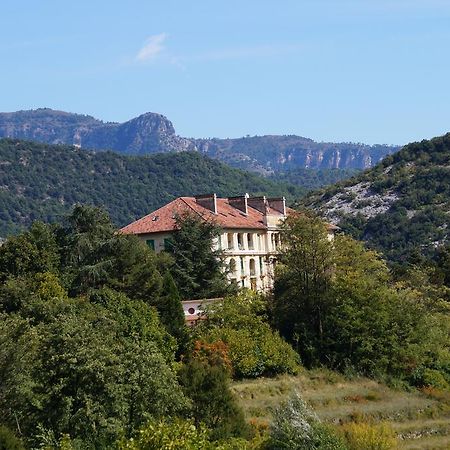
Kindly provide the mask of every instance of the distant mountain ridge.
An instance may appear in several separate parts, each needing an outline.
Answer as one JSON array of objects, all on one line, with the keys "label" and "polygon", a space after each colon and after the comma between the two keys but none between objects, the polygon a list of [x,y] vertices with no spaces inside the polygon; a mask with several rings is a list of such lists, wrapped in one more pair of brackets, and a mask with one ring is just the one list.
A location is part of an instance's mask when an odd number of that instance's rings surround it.
[{"label": "distant mountain ridge", "polygon": [[365,169],[373,166],[386,156],[399,150],[399,147],[384,145],[369,145],[353,143],[319,143],[307,138],[292,135],[284,136],[259,136],[230,139],[198,139],[181,137],[176,134],[173,124],[163,115],[149,112],[123,123],[103,122],[88,115],[76,114],[44,108],[0,114],[0,137],[4,137],[31,140],[51,144],[68,144],[96,150],[112,150],[123,154],[138,155],[165,152],[197,151],[236,167],[260,173],[266,175],[297,168],[330,169]]}]

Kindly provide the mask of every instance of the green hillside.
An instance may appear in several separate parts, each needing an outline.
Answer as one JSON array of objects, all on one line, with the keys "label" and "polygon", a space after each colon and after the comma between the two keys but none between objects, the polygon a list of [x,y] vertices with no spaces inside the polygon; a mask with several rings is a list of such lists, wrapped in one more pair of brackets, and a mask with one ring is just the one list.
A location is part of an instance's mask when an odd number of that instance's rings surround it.
[{"label": "green hillside", "polygon": [[411,258],[417,259],[420,255],[431,256],[435,250],[448,242],[448,230],[450,206],[450,133],[443,136],[407,145],[397,153],[387,157],[375,167],[351,179],[310,195],[301,202],[303,206],[312,207],[354,236],[365,240],[372,247],[381,251],[392,261],[403,262]]},{"label": "green hillside", "polygon": [[110,152],[90,152],[70,146],[50,145],[18,140],[4,139],[0,141],[0,236],[4,237],[28,226],[35,220],[54,221],[77,203],[98,205],[106,208],[117,226],[123,225],[159,207],[176,197],[212,192],[225,196],[246,193],[279,196],[284,195],[291,199],[302,195],[306,191],[301,187],[266,179],[257,175],[234,169],[193,152],[170,153],[136,157],[125,156]]}]

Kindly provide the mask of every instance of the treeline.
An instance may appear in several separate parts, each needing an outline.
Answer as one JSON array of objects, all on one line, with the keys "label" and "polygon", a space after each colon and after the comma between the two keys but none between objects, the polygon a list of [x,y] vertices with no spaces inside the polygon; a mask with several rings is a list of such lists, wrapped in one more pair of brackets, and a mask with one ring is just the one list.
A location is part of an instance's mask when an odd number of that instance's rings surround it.
[{"label": "treeline", "polygon": [[0,142],[0,238],[29,227],[34,220],[56,222],[76,204],[89,204],[103,207],[107,210],[116,226],[123,226],[178,197],[213,192],[224,196],[239,195],[245,193],[287,196],[290,201],[306,192],[302,187],[266,179],[255,174],[250,174],[205,157],[197,153],[183,152],[137,157],[129,157],[109,152],[94,153],[69,146],[49,145],[3,138]]}]

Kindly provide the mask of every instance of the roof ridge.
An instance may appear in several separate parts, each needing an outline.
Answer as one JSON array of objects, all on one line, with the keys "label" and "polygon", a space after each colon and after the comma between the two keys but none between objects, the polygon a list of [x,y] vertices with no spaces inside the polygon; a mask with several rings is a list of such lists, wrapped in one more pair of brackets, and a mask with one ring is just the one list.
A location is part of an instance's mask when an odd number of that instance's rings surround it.
[{"label": "roof ridge", "polygon": [[[197,211],[185,200],[186,198],[195,199],[195,197],[179,197],[188,207],[189,208],[195,213],[202,218],[203,218],[202,214],[199,214],[201,213]],[[202,207],[201,205],[198,206]]]}]

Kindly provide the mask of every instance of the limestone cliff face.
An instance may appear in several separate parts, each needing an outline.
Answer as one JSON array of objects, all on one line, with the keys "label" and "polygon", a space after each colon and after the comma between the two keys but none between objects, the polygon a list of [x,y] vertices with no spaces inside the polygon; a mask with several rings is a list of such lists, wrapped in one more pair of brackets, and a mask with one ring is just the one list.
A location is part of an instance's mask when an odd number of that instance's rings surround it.
[{"label": "limestone cliff face", "polygon": [[98,150],[112,150],[127,154],[147,154],[160,152],[196,150],[216,159],[221,160],[233,166],[265,174],[270,174],[298,167],[319,169],[324,168],[345,168],[366,169],[377,163],[385,156],[398,150],[395,146],[373,146],[350,143],[319,143],[300,136],[259,136],[231,139],[189,139],[178,136],[171,122],[163,115],[149,112],[123,123],[102,122],[90,116],[45,109],[7,113],[0,113],[0,137],[7,137],[31,140],[52,144],[65,143]]}]

